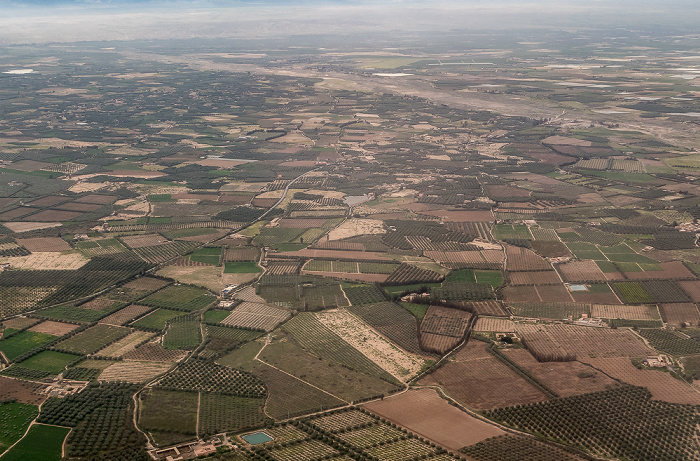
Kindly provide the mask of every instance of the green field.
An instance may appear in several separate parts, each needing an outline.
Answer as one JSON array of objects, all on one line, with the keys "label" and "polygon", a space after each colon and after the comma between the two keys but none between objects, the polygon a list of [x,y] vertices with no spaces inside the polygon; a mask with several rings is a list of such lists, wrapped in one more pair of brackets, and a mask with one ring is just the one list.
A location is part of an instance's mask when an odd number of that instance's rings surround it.
[{"label": "green field", "polygon": [[219,310],[209,310],[204,313],[203,318],[204,316],[204,322],[211,323],[218,323],[220,322],[230,315],[231,311]]},{"label": "green field", "polygon": [[220,260],[221,254],[221,248],[217,247],[207,247],[194,251],[190,256],[190,260],[200,262],[207,264],[218,265]]},{"label": "green field", "polygon": [[256,273],[263,272],[263,269],[254,262],[226,262],[225,264],[224,273]]},{"label": "green field", "polygon": [[48,372],[52,374],[58,374],[69,364],[79,358],[79,355],[70,354],[56,351],[43,351],[39,353],[17,364],[17,365],[27,369]]},{"label": "green field", "polygon": [[419,304],[407,302],[400,302],[399,304],[403,307],[411,312],[418,320],[422,320],[426,314],[429,307],[429,305],[425,304]]},{"label": "green field", "polygon": [[500,224],[496,224],[492,230],[492,234],[494,238],[498,240],[509,239],[532,239],[532,236],[527,225],[522,225]]},{"label": "green field", "polygon": [[214,302],[216,298],[210,294],[207,290],[196,287],[184,285],[171,285],[151,295],[138,303],[149,306],[192,312],[203,308]]},{"label": "green field", "polygon": [[8,403],[0,404],[0,454],[23,436],[30,423],[38,416],[39,410],[37,406],[18,402],[12,402]]},{"label": "green field", "polygon": [[4,353],[8,360],[12,361],[21,355],[47,343],[48,343],[57,337],[43,333],[24,331],[6,339],[0,340],[0,352]]},{"label": "green field", "polygon": [[55,348],[68,352],[80,354],[92,354],[115,341],[129,334],[130,330],[127,328],[103,324],[98,324],[67,339],[57,344]]},{"label": "green field", "polygon": [[62,458],[62,448],[63,442],[70,430],[69,428],[43,425],[44,424],[35,424],[30,429],[26,436],[16,445],[2,457],[2,461],[60,461]]},{"label": "green field", "polygon": [[157,309],[141,319],[131,325],[135,327],[154,330],[162,330],[168,321],[179,316],[186,315],[182,312],[165,309]]}]

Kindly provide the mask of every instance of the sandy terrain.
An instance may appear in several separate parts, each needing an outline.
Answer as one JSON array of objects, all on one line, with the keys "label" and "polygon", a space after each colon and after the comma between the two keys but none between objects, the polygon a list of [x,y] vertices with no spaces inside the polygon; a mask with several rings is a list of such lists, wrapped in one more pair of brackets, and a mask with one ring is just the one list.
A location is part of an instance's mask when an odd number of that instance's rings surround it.
[{"label": "sandy terrain", "polygon": [[452,450],[457,450],[489,438],[505,434],[505,432],[496,426],[475,418],[453,406],[443,399],[433,389],[417,389],[367,404],[365,408],[381,416],[445,447]]},{"label": "sandy terrain", "polygon": [[[187,267],[170,265],[164,267],[158,271],[156,275],[175,279],[180,282],[203,286],[216,293],[220,292],[226,285],[223,280],[221,274],[222,268],[214,266],[191,266]],[[241,275],[239,274],[226,274],[229,275]]]},{"label": "sandy terrain", "polygon": [[171,367],[171,363],[153,362],[143,362],[128,361],[124,362],[118,362],[106,368],[99,376],[99,381],[124,381],[132,383],[139,383],[147,381],[165,372]]},{"label": "sandy terrain", "polygon": [[19,233],[48,228],[56,227],[60,227],[63,225],[58,222],[6,222],[2,224],[5,227],[16,233]]},{"label": "sandy terrain", "polygon": [[0,258],[0,263],[10,263],[13,269],[38,270],[74,270],[78,269],[86,264],[88,260],[78,253],[63,254],[52,252],[37,252],[27,256]]},{"label": "sandy terrain", "polygon": [[337,227],[331,230],[328,235],[328,240],[338,240],[351,237],[358,235],[375,234],[381,234],[386,233],[383,222],[379,220],[369,219],[353,218],[347,220]]},{"label": "sandy terrain", "polygon": [[62,336],[78,328],[79,325],[53,321],[44,321],[30,328],[29,327],[29,331],[49,334],[57,336]]},{"label": "sandy terrain", "polygon": [[385,370],[402,381],[406,381],[418,372],[423,364],[423,360],[398,348],[376,332],[355,316],[344,309],[335,309],[316,314],[317,318],[325,325]]}]

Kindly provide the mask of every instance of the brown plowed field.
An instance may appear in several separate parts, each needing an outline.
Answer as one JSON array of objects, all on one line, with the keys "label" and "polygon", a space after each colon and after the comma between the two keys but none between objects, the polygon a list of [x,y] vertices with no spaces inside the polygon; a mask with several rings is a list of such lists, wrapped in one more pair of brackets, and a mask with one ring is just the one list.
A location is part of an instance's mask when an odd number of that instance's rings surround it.
[{"label": "brown plowed field", "polygon": [[417,389],[365,405],[366,409],[441,445],[453,451],[479,442],[488,438],[505,434],[502,430],[495,426],[475,418],[453,406],[439,396],[435,390],[429,389]]},{"label": "brown plowed field", "polygon": [[57,237],[40,237],[38,238],[16,239],[17,244],[23,246],[32,252],[59,252],[68,251],[72,249],[66,241]]},{"label": "brown plowed field", "polygon": [[572,292],[570,293],[573,298],[576,302],[582,303],[601,304],[620,304],[620,302],[616,295],[612,292],[604,293],[593,293],[586,291],[579,292]]},{"label": "brown plowed field", "polygon": [[665,322],[674,325],[681,325],[683,322],[694,326],[700,324],[700,313],[696,304],[692,303],[666,303],[660,305],[661,314]]},{"label": "brown plowed field", "polygon": [[66,211],[85,212],[89,212],[94,211],[102,207],[101,205],[95,204],[79,203],[73,202],[68,203],[54,207],[54,209]]},{"label": "brown plowed field", "polygon": [[115,301],[111,299],[101,297],[97,297],[89,301],[78,306],[79,308],[97,311],[100,311],[109,307],[115,304]]},{"label": "brown plowed field", "polygon": [[508,245],[506,248],[507,257],[506,266],[506,270],[511,271],[526,271],[551,270],[552,268],[549,262],[529,249]]},{"label": "brown plowed field", "polygon": [[700,405],[700,390],[672,377],[669,373],[659,370],[641,370],[635,367],[628,358],[591,358],[584,361],[599,369],[612,377],[632,385],[646,387],[652,394],[652,399],[681,404]]},{"label": "brown plowed field", "polygon": [[567,397],[573,395],[603,391],[615,387],[620,387],[619,383],[604,374],[582,363],[576,361],[566,362],[539,362],[525,349],[507,349],[502,352],[545,386],[557,393],[561,397]]},{"label": "brown plowed field", "polygon": [[130,305],[100,320],[98,323],[116,325],[123,325],[132,320],[137,318],[154,309],[153,307],[150,307],[138,305]]},{"label": "brown plowed field", "polygon": [[643,271],[625,272],[626,277],[631,280],[662,279],[696,279],[695,275],[689,270],[685,266],[681,261],[673,261],[671,262],[664,262],[659,264],[662,270],[658,271]]},{"label": "brown plowed field", "polygon": [[545,324],[518,324],[516,328],[519,335],[526,343],[526,347],[536,356],[559,356],[572,355],[581,360],[593,357],[644,357],[655,354],[654,350],[646,346],[634,333],[626,329],[608,329],[574,325],[554,324],[549,325]]},{"label": "brown plowed field", "polygon": [[20,402],[29,404],[38,405],[45,401],[48,396],[38,393],[47,386],[44,384],[18,380],[0,376],[0,401],[7,401],[15,399]]},{"label": "brown plowed field", "polygon": [[69,221],[83,214],[80,212],[62,211],[56,210],[44,210],[23,219],[33,222],[41,222],[60,221],[58,222]]},{"label": "brown plowed field", "polygon": [[77,202],[89,203],[98,204],[110,204],[115,202],[118,198],[113,196],[96,194],[90,194],[75,200]]},{"label": "brown plowed field", "polygon": [[694,302],[700,302],[700,281],[679,281],[678,283],[684,292],[686,292]]},{"label": "brown plowed field", "polygon": [[429,375],[420,380],[418,384],[429,385],[441,385],[447,393],[467,406],[479,410],[484,410],[520,404],[543,401],[547,399],[545,395],[518,375],[510,368],[494,357],[486,349],[487,344],[476,340],[472,340],[453,356],[454,361],[449,362]]},{"label": "brown plowed field", "polygon": [[562,282],[554,271],[533,271],[531,272],[509,272],[508,275],[511,285],[536,285],[555,284],[559,284]]},{"label": "brown plowed field", "polygon": [[43,333],[53,335],[59,337],[64,335],[80,327],[77,325],[53,321],[44,321],[30,328],[29,327],[29,331]]},{"label": "brown plowed field", "polygon": [[494,217],[492,211],[461,211],[439,210],[431,210],[429,211],[416,211],[420,214],[438,217],[447,222],[494,222]]},{"label": "brown plowed field", "polygon": [[225,250],[225,255],[224,259],[228,262],[241,261],[257,261],[260,255],[259,250],[254,247],[240,247],[238,248],[229,248]]},{"label": "brown plowed field", "polygon": [[420,326],[420,336],[422,348],[428,351],[435,352],[443,354],[455,347],[464,337],[472,317],[471,313],[464,311],[437,306],[430,306]]},{"label": "brown plowed field", "polygon": [[556,268],[559,272],[564,280],[568,282],[602,281],[609,280],[593,260],[585,260],[583,261],[573,261],[562,264],[556,265]]}]

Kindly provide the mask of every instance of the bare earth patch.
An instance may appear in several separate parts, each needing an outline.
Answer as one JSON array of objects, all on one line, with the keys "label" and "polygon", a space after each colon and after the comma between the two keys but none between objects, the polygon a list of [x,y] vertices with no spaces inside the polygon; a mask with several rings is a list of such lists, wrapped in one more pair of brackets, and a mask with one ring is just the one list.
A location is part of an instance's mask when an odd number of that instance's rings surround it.
[{"label": "bare earth patch", "polygon": [[381,234],[386,233],[383,222],[379,220],[354,218],[352,219],[348,219],[339,226],[331,230],[328,235],[328,240],[339,240],[359,235],[376,234]]},{"label": "bare earth patch", "polygon": [[[180,282],[196,285],[203,286],[214,292],[219,292],[227,286],[222,277],[222,268],[214,266],[172,266],[166,266],[159,270],[156,275],[174,279]],[[231,276],[242,275],[249,276],[252,274],[225,274]]]},{"label": "bare earth patch", "polygon": [[29,327],[29,331],[43,333],[58,336],[62,336],[80,327],[77,325],[53,321],[44,321],[30,328]]},{"label": "bare earth patch", "polygon": [[457,450],[489,438],[505,434],[505,432],[496,426],[480,420],[456,408],[440,397],[434,389],[415,389],[407,392],[365,405],[366,409],[381,416],[418,434],[452,450]]},{"label": "bare earth patch", "polygon": [[5,227],[16,233],[20,233],[43,229],[47,228],[60,227],[63,225],[59,222],[45,222],[41,223],[35,222],[7,222],[2,224]]},{"label": "bare earth patch", "polygon": [[172,364],[165,362],[143,362],[127,361],[125,362],[118,362],[106,368],[99,376],[99,381],[124,381],[132,383],[142,383],[168,371]]},{"label": "bare earth patch", "polygon": [[50,252],[37,252],[27,256],[16,257],[0,258],[0,263],[10,263],[13,269],[36,270],[74,270],[78,269],[86,264],[88,260],[78,253],[65,254]]},{"label": "bare earth patch", "polygon": [[423,365],[423,360],[400,349],[380,335],[354,315],[344,309],[337,309],[317,313],[316,317],[325,325],[389,373],[405,382],[417,373]]},{"label": "bare earth patch", "polygon": [[41,237],[37,238],[21,239],[16,239],[17,243],[32,252],[57,252],[68,251],[72,249],[66,241],[57,237]]}]

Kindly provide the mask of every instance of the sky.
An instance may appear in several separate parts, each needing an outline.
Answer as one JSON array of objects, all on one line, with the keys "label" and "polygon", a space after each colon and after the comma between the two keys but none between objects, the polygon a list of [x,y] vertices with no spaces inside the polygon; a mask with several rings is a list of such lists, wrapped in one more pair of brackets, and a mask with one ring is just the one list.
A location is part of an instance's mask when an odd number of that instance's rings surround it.
[{"label": "sky", "polygon": [[11,44],[111,40],[187,38],[262,38],[304,34],[343,34],[373,32],[415,31],[538,29],[584,30],[594,27],[648,28],[674,26],[698,27],[694,18],[700,17],[700,2],[693,0],[442,0],[428,2],[415,0],[116,0],[0,0],[0,44]]}]

